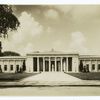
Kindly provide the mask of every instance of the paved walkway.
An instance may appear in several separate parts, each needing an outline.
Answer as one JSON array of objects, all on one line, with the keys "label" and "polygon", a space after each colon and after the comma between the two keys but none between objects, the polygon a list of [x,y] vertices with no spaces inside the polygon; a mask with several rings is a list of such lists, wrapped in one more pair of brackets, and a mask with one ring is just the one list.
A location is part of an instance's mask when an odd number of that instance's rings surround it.
[{"label": "paved walkway", "polygon": [[25,84],[23,85],[30,85],[28,84],[33,85],[51,85],[49,86],[53,85],[51,86],[56,85],[100,85],[100,81],[91,81],[87,80],[89,81],[85,80],[82,80],[78,78],[72,76],[64,73],[62,72],[43,72],[45,73],[37,74],[39,75],[29,77],[22,80],[21,82]]},{"label": "paved walkway", "polygon": [[70,75],[66,74],[62,72],[42,72],[42,73],[35,76],[33,76],[26,78],[21,81],[22,82],[26,84],[30,84],[43,85],[63,85],[72,83],[81,81],[83,81],[79,79]]},{"label": "paved walkway", "polygon": [[21,81],[27,82],[25,81],[37,81],[41,82],[42,81],[47,82],[45,81],[52,82],[60,82],[64,81],[71,82],[82,81],[80,79],[72,76],[64,73],[65,72],[42,72],[42,73],[37,75],[26,78]]}]

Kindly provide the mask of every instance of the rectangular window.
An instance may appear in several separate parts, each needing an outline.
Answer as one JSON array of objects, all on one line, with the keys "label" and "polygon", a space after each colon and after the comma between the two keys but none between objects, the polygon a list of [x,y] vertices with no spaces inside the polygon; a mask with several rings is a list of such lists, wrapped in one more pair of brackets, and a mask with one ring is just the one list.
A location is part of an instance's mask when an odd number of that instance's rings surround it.
[{"label": "rectangular window", "polygon": [[4,71],[7,71],[7,65],[4,65]]},{"label": "rectangular window", "polygon": [[92,64],[92,70],[95,70],[95,64]]},{"label": "rectangular window", "polygon": [[12,72],[13,68],[13,65],[10,65],[10,69]]},{"label": "rectangular window", "polygon": [[98,64],[98,70],[100,70],[100,64]]}]

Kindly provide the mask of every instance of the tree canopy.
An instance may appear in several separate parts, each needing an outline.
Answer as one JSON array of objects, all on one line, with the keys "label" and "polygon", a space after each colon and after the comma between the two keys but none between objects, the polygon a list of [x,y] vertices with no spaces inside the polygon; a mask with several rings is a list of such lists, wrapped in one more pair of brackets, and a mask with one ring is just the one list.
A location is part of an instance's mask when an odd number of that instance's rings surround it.
[{"label": "tree canopy", "polygon": [[0,5],[0,37],[4,37],[4,38],[9,35],[7,34],[8,30],[12,30],[10,31],[14,30],[18,30],[17,29],[20,24],[20,23],[17,18],[13,13],[12,7],[8,5]]},{"label": "tree canopy", "polygon": [[4,56],[20,56],[20,54],[12,51],[5,51],[1,54]]}]

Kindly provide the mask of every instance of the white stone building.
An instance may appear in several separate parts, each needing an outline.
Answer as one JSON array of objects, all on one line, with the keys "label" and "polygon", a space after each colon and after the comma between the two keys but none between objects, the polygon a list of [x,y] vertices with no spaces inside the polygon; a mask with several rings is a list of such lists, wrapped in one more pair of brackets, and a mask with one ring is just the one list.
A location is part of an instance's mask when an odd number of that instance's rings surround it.
[{"label": "white stone building", "polygon": [[80,55],[79,60],[83,62],[83,66],[84,66],[88,67],[90,72],[100,72],[100,56],[94,55]]},{"label": "white stone building", "polygon": [[20,67],[21,69],[23,65],[23,63],[26,59],[26,57],[14,56],[3,56],[5,57],[0,57],[0,70],[1,68],[2,72],[7,73],[14,73],[20,71]]},{"label": "white stone building", "polygon": [[2,72],[7,73],[13,73],[20,72],[21,69],[23,69],[23,65],[25,67],[24,72],[30,73],[41,72],[59,72],[63,71],[64,72],[69,72],[67,73],[72,72],[80,72],[79,68],[80,64],[80,62],[81,60],[83,64],[83,68],[84,66],[87,67],[89,70],[89,72],[99,72],[100,70],[100,56],[88,55],[80,55],[76,53],[72,53],[60,52],[52,50],[52,51],[45,52],[41,52],[37,51],[26,55],[25,57],[17,56],[8,56],[0,57],[0,70],[2,70]]}]

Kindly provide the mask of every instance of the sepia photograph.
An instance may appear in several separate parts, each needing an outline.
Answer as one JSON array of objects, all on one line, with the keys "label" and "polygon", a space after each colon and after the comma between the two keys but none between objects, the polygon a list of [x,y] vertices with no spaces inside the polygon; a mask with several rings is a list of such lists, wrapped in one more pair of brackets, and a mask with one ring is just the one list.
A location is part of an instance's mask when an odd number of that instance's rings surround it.
[{"label": "sepia photograph", "polygon": [[100,39],[100,5],[55,5],[14,5],[0,4],[0,96],[100,96],[100,45],[99,47]]}]

